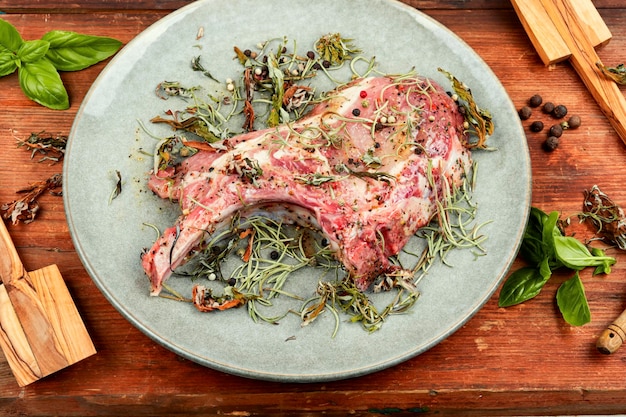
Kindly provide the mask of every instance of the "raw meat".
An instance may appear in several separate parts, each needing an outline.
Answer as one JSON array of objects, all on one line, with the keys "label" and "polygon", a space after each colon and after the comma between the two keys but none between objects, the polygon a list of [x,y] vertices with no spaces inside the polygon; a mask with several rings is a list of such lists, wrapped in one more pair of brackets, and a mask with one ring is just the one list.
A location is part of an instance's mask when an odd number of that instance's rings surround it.
[{"label": "raw meat", "polygon": [[308,218],[303,220],[319,227],[352,280],[360,290],[366,290],[380,274],[403,274],[387,259],[399,252],[415,232],[431,220],[436,211],[436,200],[442,197],[444,189],[458,186],[470,168],[471,160],[464,131],[464,118],[458,109],[458,104],[434,81],[419,77],[370,77],[356,80],[331,93],[306,116],[299,121],[273,128],[248,133],[223,141],[223,150],[201,151],[185,160],[173,171],[154,173],[149,182],[150,188],[161,197],[179,201],[183,213],[174,226],[167,230],[142,257],[143,266],[151,282],[151,295],[158,295],[164,282],[176,267],[184,263],[194,251],[201,248],[213,233],[228,225],[233,215],[242,211],[253,212],[255,208],[275,203],[283,210],[287,206],[297,207]]}]

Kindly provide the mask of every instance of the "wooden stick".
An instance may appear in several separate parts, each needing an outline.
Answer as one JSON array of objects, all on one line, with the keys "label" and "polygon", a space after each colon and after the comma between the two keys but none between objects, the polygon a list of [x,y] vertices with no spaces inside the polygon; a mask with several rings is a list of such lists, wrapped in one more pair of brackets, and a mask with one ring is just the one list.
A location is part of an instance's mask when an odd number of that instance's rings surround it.
[{"label": "wooden stick", "polygon": [[626,143],[626,100],[615,82],[605,77],[595,65],[600,60],[579,19],[572,3],[567,0],[540,0],[543,6],[571,52],[570,62],[598,104],[605,115],[624,143]]},{"label": "wooden stick", "polygon": [[621,347],[621,346],[626,339],[626,309],[619,317],[602,332],[596,343],[596,346],[599,351],[604,354],[611,354]]},{"label": "wooden stick", "polygon": [[[512,4],[531,41],[545,65],[549,65],[566,60],[571,56],[571,51],[540,0],[512,0]],[[576,5],[572,9],[583,31],[587,36],[592,45],[597,48],[606,44],[610,41],[612,34],[595,7],[591,0],[576,0]]]}]

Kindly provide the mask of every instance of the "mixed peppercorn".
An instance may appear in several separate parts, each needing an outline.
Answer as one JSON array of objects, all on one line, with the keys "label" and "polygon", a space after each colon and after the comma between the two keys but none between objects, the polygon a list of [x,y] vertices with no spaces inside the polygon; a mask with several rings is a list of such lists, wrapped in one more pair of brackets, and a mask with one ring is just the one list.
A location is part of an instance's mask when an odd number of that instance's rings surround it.
[{"label": "mixed peppercorn", "polygon": [[[549,115],[554,119],[563,119],[568,115],[568,110],[566,106],[562,104],[556,105],[552,102],[548,101],[544,103],[542,97],[538,94],[529,97],[528,104],[519,109],[518,113],[521,120],[527,120],[531,118],[533,113],[533,108],[541,108],[542,113]],[[548,129],[547,138],[543,143],[544,150],[550,152],[555,150],[558,146],[562,135],[565,130],[578,128],[581,124],[581,118],[576,115],[571,115],[568,120],[563,120],[559,123],[554,124]],[[544,123],[540,120],[534,120],[529,127],[530,131],[538,133],[544,130]]]}]

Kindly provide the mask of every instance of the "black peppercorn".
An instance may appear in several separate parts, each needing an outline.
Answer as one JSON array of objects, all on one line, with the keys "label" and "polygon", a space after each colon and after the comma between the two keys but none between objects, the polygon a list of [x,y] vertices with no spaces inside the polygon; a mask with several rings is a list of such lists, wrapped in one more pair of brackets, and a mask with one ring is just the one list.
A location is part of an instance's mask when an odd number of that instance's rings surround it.
[{"label": "black peppercorn", "polygon": [[357,108],[356,108],[352,110],[352,114],[356,117],[360,116],[360,110]]},{"label": "black peppercorn", "polygon": [[547,138],[547,140],[543,143],[543,147],[545,151],[551,152],[555,150],[558,147],[559,143],[559,138],[554,136],[551,136]]},{"label": "black peppercorn", "polygon": [[565,117],[567,114],[567,110],[566,106],[562,105],[557,105],[552,112],[553,117],[560,119],[561,118]]},{"label": "black peppercorn", "polygon": [[278,260],[280,255],[278,251],[274,250],[270,253],[270,256],[271,260]]},{"label": "black peppercorn", "polygon": [[315,52],[311,51],[308,51],[307,53],[307,57],[311,60],[313,60],[315,57]]},{"label": "black peppercorn", "polygon": [[544,113],[549,114],[553,112],[555,107],[555,105],[551,102],[547,102],[543,105],[542,110]]},{"label": "black peppercorn", "polygon": [[530,107],[526,106],[525,106],[521,108],[518,113],[521,120],[526,120],[530,118],[532,114],[532,111]]},{"label": "black peppercorn", "polygon": [[540,95],[536,94],[529,99],[529,105],[532,107],[538,107],[540,106],[542,102],[542,98]]},{"label": "black peppercorn", "polygon": [[229,286],[234,286],[236,283],[237,282],[235,278],[229,278],[228,283]]},{"label": "black peppercorn", "polygon": [[544,129],[542,128],[544,127],[543,122],[539,121],[534,121],[530,126],[530,130],[534,132],[539,132]]},{"label": "black peppercorn", "polygon": [[560,137],[562,136],[563,130],[561,125],[560,124],[556,124],[552,126],[551,127],[549,131],[549,136]]},{"label": "black peppercorn", "polygon": [[568,121],[568,125],[570,129],[574,129],[578,128],[581,124],[581,119],[579,116],[575,115],[574,115],[570,117]]}]

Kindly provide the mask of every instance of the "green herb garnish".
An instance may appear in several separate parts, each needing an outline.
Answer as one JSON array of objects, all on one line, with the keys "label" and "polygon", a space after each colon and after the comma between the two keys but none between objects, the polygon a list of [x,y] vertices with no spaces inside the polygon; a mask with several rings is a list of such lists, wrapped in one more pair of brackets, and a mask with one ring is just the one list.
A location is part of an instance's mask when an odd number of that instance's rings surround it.
[{"label": "green herb garnish", "polygon": [[606,77],[621,85],[626,85],[626,67],[624,64],[620,64],[614,67],[606,66],[601,63],[602,62],[597,62],[596,65]]},{"label": "green herb garnish", "polygon": [[362,52],[352,45],[353,39],[343,39],[339,33],[332,33],[334,34],[329,34],[322,37],[316,42],[315,47],[322,59],[332,65],[340,65],[345,61],[351,59],[356,54]]},{"label": "green herb garnish", "polygon": [[596,248],[589,250],[585,245],[575,238],[570,236],[564,236],[559,227],[559,214],[555,211],[548,214],[532,206],[529,220],[523,238],[520,254],[531,265],[519,269],[511,274],[502,287],[499,298],[499,307],[506,307],[518,304],[531,299],[538,295],[555,270],[563,268],[576,271],[575,276],[561,286],[557,295],[557,299],[560,310],[565,320],[572,325],[579,326],[587,323],[591,320],[584,292],[584,288],[577,272],[587,267],[595,267],[594,274],[601,273],[610,273],[610,267],[616,262],[615,258],[606,256],[602,250]]},{"label": "green herb garnish", "polygon": [[39,40],[23,40],[16,28],[8,22],[0,19],[0,77],[8,75],[18,70],[18,77],[21,89],[28,98],[42,105],[52,109],[63,110],[69,108],[69,98],[58,71],[75,71],[83,69],[102,61],[117,52],[122,45],[120,41],[110,38],[86,35],[67,31],[51,31],[47,33]]},{"label": "green herb garnish", "polygon": [[470,89],[450,73],[440,68],[438,70],[442,73],[452,82],[453,88],[458,97],[459,104],[464,110],[464,115],[470,132],[476,136],[477,141],[465,143],[468,148],[478,148],[487,149],[486,142],[489,136],[493,134],[494,126],[491,114],[485,109],[478,107],[474,100]]}]

